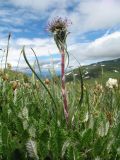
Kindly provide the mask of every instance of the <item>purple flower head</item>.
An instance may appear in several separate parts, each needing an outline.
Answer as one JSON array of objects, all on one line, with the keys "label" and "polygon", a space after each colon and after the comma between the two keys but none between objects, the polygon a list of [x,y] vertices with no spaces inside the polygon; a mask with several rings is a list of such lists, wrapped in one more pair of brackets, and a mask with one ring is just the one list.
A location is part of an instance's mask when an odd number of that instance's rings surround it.
[{"label": "purple flower head", "polygon": [[60,18],[62,17],[55,17],[57,18],[53,19],[54,20],[50,22],[47,27],[47,31],[51,32],[53,34],[55,42],[56,42],[57,46],[59,49],[59,50],[64,47],[66,43],[66,39],[69,32],[68,33],[67,27],[71,24],[71,20],[70,22],[69,20],[65,18],[65,19]]},{"label": "purple flower head", "polygon": [[67,28],[71,23],[67,18],[63,19],[61,17],[57,17],[55,18],[49,23],[47,27],[47,31],[52,32],[50,33],[56,34],[58,32],[63,31],[67,32]]}]

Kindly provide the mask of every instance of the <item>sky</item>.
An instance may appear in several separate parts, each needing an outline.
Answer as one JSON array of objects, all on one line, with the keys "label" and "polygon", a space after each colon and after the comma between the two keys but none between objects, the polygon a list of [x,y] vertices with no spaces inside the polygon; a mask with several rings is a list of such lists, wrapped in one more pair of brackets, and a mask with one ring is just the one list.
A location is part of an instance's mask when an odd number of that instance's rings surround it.
[{"label": "sky", "polygon": [[49,68],[54,65],[55,69],[60,67],[60,54],[54,42],[52,35],[46,31],[46,27],[48,23],[57,17],[68,18],[72,23],[68,28],[70,33],[67,38],[67,46],[70,57],[70,66],[77,67],[79,64],[84,65],[104,60],[114,59],[120,57],[120,0],[56,0],[0,0],[0,50],[0,60],[4,64],[5,57],[3,57],[3,52],[6,53],[7,41],[8,34],[11,33],[10,47],[9,48],[8,63],[11,63],[14,68],[18,65],[18,59],[20,58],[19,68],[23,68],[23,70],[27,66],[23,57],[21,53],[23,46],[25,46],[25,52],[29,62],[33,65],[35,61],[35,58],[31,48],[33,48],[39,60],[41,67],[45,68]]}]

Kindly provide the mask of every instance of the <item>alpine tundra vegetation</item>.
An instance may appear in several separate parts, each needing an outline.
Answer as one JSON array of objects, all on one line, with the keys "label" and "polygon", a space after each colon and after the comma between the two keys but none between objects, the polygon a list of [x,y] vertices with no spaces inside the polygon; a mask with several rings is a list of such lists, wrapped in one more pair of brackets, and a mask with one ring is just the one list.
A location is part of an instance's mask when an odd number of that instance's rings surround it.
[{"label": "alpine tundra vegetation", "polygon": [[[44,80],[35,70],[27,58],[25,45],[21,52],[27,64],[32,72],[32,76],[28,76],[20,72],[16,72],[12,70],[12,64],[7,63],[7,57],[9,53],[9,43],[11,35],[9,33],[6,57],[5,68],[0,70],[0,160],[119,160],[120,158],[120,77],[113,77],[112,75],[105,80],[104,77],[106,72],[102,68],[98,70],[97,64],[92,65],[92,74],[90,74],[90,70],[85,70],[85,66],[81,67],[81,66],[74,70],[70,70],[70,72],[65,74],[65,60],[69,60],[69,54],[67,50],[66,39],[69,32],[67,30],[68,21],[69,20],[58,18],[48,25],[48,29],[53,35],[56,44],[61,55],[61,76],[52,75]],[[37,67],[41,73],[41,70],[38,59],[34,50],[31,48],[36,60]],[[87,74],[95,78],[84,79]],[[102,73],[98,77],[94,77],[98,71]],[[119,72],[113,73],[118,75]]]}]

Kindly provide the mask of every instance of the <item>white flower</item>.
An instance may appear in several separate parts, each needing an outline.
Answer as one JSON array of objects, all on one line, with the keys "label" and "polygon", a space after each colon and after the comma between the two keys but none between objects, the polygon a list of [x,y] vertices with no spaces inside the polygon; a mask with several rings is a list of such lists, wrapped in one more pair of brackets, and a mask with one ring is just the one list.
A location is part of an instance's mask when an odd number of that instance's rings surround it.
[{"label": "white flower", "polygon": [[109,78],[107,82],[106,81],[106,86],[111,89],[114,87],[118,87],[118,83],[117,79],[115,79]]}]

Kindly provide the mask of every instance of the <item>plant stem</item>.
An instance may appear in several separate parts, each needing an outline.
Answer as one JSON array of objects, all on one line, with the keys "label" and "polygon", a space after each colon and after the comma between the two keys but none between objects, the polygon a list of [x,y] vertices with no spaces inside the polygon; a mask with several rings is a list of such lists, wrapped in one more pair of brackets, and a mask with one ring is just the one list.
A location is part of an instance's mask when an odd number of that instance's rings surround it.
[{"label": "plant stem", "polygon": [[65,82],[65,53],[63,48],[61,51],[61,74],[62,88],[62,95],[63,99],[64,111],[66,122],[68,126],[68,115],[69,117],[68,110],[67,99],[66,95]]},{"label": "plant stem", "polygon": [[9,44],[11,36],[11,33],[9,33],[8,38],[7,50],[6,55],[5,65],[4,74],[6,71],[7,65],[7,61],[9,49]]}]

